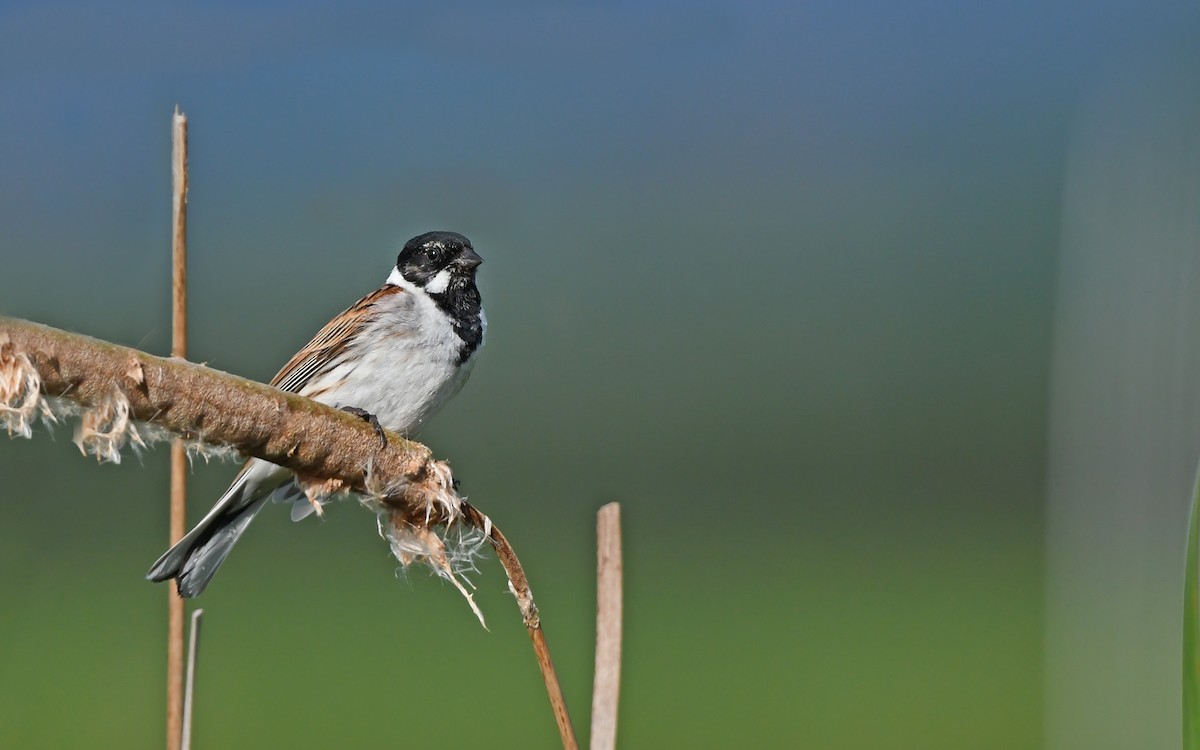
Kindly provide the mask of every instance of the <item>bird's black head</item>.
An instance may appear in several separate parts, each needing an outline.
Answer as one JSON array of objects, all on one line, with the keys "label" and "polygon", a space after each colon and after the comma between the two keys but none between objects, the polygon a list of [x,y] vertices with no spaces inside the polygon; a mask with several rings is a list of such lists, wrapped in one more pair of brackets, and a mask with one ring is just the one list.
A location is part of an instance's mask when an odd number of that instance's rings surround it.
[{"label": "bird's black head", "polygon": [[456,332],[463,342],[458,364],[465,362],[482,342],[484,327],[481,298],[475,282],[476,269],[483,262],[466,237],[453,232],[435,231],[420,235],[408,241],[398,257],[395,271],[407,282],[424,291],[450,320]]},{"label": "bird's black head", "polygon": [[417,236],[407,242],[398,257],[396,267],[405,280],[434,294],[443,294],[452,286],[461,286],[463,281],[473,282],[476,269],[483,261],[465,236],[453,232],[435,231]]}]

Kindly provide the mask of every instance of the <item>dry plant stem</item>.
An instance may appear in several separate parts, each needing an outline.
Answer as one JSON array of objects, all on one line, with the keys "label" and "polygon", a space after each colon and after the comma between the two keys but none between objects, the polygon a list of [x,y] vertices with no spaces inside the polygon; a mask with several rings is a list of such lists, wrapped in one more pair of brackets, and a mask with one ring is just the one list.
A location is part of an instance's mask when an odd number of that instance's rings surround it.
[{"label": "dry plant stem", "polygon": [[[184,636],[185,600],[179,597],[174,586],[167,589],[168,602],[167,683],[167,750],[180,750],[183,727],[184,657]],[[184,535],[186,519],[184,507],[186,479],[186,458],[184,444],[178,437],[171,441],[170,455],[171,475],[171,515],[169,525],[170,542],[172,546]]]},{"label": "dry plant stem", "polygon": [[472,506],[463,502],[463,516],[474,527],[487,530],[489,543],[493,546],[509,580],[510,589],[517,600],[523,619],[531,640],[559,731],[564,750],[577,750],[578,746],[564,696],[554,667],[541,623],[539,613],[526,576],[513,548],[498,528],[491,524],[489,519]]},{"label": "dry plant stem", "polygon": [[[186,358],[186,226],[187,182],[187,121],[176,106],[172,126],[173,157],[172,162],[173,185],[172,300],[172,357]],[[183,735],[184,671],[184,625],[185,601],[177,595],[174,587],[168,587],[167,730],[167,750],[180,750]],[[171,444],[171,458],[169,541],[172,546],[182,538],[186,530],[186,457],[183,441],[176,437]]]},{"label": "dry plant stem", "polygon": [[[385,504],[415,517],[428,512],[430,495],[441,490],[449,473],[424,446],[387,432],[388,445],[381,447],[374,427],[354,415],[275,388],[186,361],[156,357],[140,351],[31,322],[0,316],[0,350],[27,356],[39,376],[42,393],[92,407],[118,395],[127,401],[131,416],[192,439],[233,447],[243,454],[272,462],[305,477],[337,480],[347,488],[372,494],[387,487]],[[538,658],[565,749],[577,748],[566,705],[548,652],[537,609],[526,576],[509,542],[484,514],[461,501],[462,522],[485,532],[507,574]]]},{"label": "dry plant stem", "polygon": [[187,658],[187,668],[182,719],[181,740],[181,750],[190,750],[191,745],[192,723],[199,641],[201,621],[204,610],[198,608],[193,611],[191,619],[191,627]]},{"label": "dry plant stem", "polygon": [[[175,586],[168,589],[167,695],[167,750],[178,750],[181,743],[184,670],[184,635],[185,601],[176,594]],[[186,459],[184,444],[178,437],[171,442],[170,455],[171,476],[170,481],[170,510],[169,533],[170,545],[174,545],[185,533],[186,517],[185,513]]]},{"label": "dry plant stem", "polygon": [[245,454],[272,462],[305,476],[341,480],[349,488],[366,492],[367,467],[380,485],[419,485],[434,460],[426,447],[388,432],[388,448],[381,448],[373,427],[351,414],[272,387],[186,361],[153,356],[137,350],[34,323],[0,316],[0,346],[7,344],[30,359],[38,373],[43,393],[92,408],[117,393],[127,400],[132,418],[162,427],[189,439],[229,446]]},{"label": "dry plant stem", "polygon": [[172,284],[173,300],[172,355],[181,358],[186,357],[187,330],[186,311],[187,289],[186,243],[188,180],[187,135],[187,117],[176,108],[173,119],[173,161],[172,165],[173,183],[173,271]]},{"label": "dry plant stem", "polygon": [[564,750],[578,750],[578,745],[562,691],[554,667],[543,629],[539,626],[528,631],[539,666],[541,670],[560,735]]},{"label": "dry plant stem", "polygon": [[597,519],[597,625],[590,750],[614,750],[616,741],[622,639],[622,560],[620,518],[620,507],[618,503],[611,503],[600,508]]}]

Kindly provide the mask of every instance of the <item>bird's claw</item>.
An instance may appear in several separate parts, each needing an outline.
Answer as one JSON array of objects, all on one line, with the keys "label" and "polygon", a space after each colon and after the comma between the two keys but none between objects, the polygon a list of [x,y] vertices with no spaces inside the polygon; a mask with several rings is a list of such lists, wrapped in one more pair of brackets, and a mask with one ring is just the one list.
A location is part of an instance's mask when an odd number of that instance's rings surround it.
[{"label": "bird's claw", "polygon": [[380,440],[381,448],[386,447],[388,442],[386,434],[375,415],[363,409],[356,407],[348,406],[341,409],[358,417],[369,423],[374,429]]}]

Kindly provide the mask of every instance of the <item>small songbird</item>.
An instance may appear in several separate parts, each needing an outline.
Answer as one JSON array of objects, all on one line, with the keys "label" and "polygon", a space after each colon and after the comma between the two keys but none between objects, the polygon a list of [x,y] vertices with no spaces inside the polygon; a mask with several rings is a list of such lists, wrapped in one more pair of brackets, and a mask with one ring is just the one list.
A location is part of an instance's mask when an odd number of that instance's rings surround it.
[{"label": "small songbird", "polygon": [[[366,296],[326,324],[271,380],[274,386],[359,415],[377,426],[410,436],[464,385],[484,336],[486,322],[474,276],[482,260],[464,235],[436,230],[407,241],[383,287]],[[259,459],[250,459],[203,520],[153,564],[146,577],[154,582],[175,578],[180,596],[190,598],[202,592],[245,529],[274,493],[277,499],[294,500],[292,519],[302,518],[315,507],[306,500],[286,469]]]}]

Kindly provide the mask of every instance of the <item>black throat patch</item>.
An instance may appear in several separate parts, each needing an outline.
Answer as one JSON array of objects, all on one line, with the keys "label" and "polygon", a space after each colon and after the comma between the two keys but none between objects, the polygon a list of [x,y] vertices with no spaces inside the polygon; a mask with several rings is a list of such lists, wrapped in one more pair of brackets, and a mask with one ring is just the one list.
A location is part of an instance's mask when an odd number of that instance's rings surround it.
[{"label": "black throat patch", "polygon": [[478,349],[483,339],[483,329],[481,296],[471,274],[454,273],[445,291],[428,294],[435,303],[450,319],[456,333],[463,341],[456,364],[461,365]]}]

